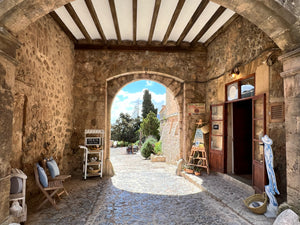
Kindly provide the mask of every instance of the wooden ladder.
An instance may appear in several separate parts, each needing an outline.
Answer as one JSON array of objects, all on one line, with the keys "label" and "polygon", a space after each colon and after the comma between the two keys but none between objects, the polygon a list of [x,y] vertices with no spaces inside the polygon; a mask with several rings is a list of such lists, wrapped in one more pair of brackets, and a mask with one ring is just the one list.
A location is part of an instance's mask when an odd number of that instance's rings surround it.
[{"label": "wooden ladder", "polygon": [[188,165],[190,165],[198,167],[205,168],[207,170],[207,174],[209,174],[209,168],[206,151],[204,147],[199,147],[193,146],[191,150],[191,153],[189,157],[189,161]]},{"label": "wooden ladder", "polygon": [[[209,174],[209,166],[207,158],[207,154],[205,148],[205,146],[192,146],[191,153],[189,157],[189,161],[188,165],[204,168],[207,170],[207,174]],[[196,123],[197,127],[197,129],[204,124],[200,118],[199,122]]]}]

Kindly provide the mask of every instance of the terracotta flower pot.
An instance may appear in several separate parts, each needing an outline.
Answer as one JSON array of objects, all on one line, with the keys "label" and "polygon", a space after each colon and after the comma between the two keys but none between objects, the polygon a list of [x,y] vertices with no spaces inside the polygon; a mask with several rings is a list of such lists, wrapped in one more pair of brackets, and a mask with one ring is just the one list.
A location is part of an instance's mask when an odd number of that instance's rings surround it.
[{"label": "terracotta flower pot", "polygon": [[194,171],[194,173],[196,176],[200,176],[202,174],[200,172]]},{"label": "terracotta flower pot", "polygon": [[193,170],[191,169],[185,169],[185,171],[186,173],[193,174]]}]

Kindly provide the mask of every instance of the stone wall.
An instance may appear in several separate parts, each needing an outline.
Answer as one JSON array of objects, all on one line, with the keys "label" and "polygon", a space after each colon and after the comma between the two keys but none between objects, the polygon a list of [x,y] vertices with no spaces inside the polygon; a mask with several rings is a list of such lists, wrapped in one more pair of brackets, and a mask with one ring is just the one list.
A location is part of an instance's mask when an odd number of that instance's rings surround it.
[{"label": "stone wall", "polygon": [[286,168],[287,180],[287,199],[288,203],[293,205],[299,209],[300,209],[300,144],[300,137],[299,139],[300,130],[300,71],[299,67],[300,63],[300,48],[281,56],[280,59],[282,61],[284,70],[281,75],[284,80],[285,109],[286,143],[286,160],[287,164]]},{"label": "stone wall", "polygon": [[[284,120],[283,122],[271,122],[268,116],[268,126],[269,136],[272,138],[273,142],[272,148],[274,156],[274,171],[276,175],[277,184],[280,191],[280,195],[278,197],[278,201],[281,202],[286,200],[287,190],[287,173],[286,168],[287,170],[286,145],[286,132]],[[274,54],[274,62],[269,68],[269,99],[268,103],[269,107],[267,109],[267,114],[270,115],[270,103],[284,103],[284,89],[283,80],[279,73],[283,71],[282,63],[278,61],[278,57],[281,52],[279,51]]]},{"label": "stone wall", "polygon": [[[206,99],[207,107],[206,109],[209,113],[209,105],[226,102],[225,89],[225,85],[230,82],[243,78],[251,74],[255,74],[255,95],[266,93],[266,104],[267,114],[266,118],[267,126],[267,133],[274,142],[272,146],[274,154],[274,169],[277,177],[279,189],[281,193],[279,202],[285,200],[286,192],[286,165],[285,156],[286,152],[285,147],[285,127],[283,122],[275,123],[270,123],[269,117],[270,103],[277,102],[283,102],[283,79],[279,76],[282,69],[282,64],[277,61],[280,51],[270,38],[267,37],[263,32],[243,18],[238,17],[228,28],[225,32],[221,33],[208,47],[208,69],[209,79],[207,85],[207,92]],[[240,74],[234,78],[229,77],[229,73],[234,66],[239,63]],[[229,132],[228,148],[231,148],[231,137]]]},{"label": "stone wall", "polygon": [[174,94],[173,96],[167,88],[166,95],[166,102],[164,114],[164,118],[161,118],[161,134],[162,150],[163,154],[166,158],[166,162],[175,164],[177,160],[181,159],[180,154],[180,150],[181,144],[180,146],[179,119],[179,114],[178,103],[177,103],[174,98]]},{"label": "stone wall", "polygon": [[167,88],[166,93],[166,116],[169,117],[172,115],[177,114],[179,110],[178,108],[178,104],[175,100],[174,96]]},{"label": "stone wall", "polygon": [[73,110],[73,104],[72,89],[73,85],[74,47],[71,42],[49,15],[35,22],[26,29],[18,34],[18,39],[22,44],[21,48],[17,51],[17,59],[20,63],[17,67],[14,94],[13,142],[13,157],[9,160],[12,166],[23,170],[28,177],[27,186],[27,193],[33,194],[37,189],[34,179],[33,168],[34,164],[43,158],[52,156],[56,159],[62,174],[70,171],[68,164],[71,159],[72,155],[70,144],[73,126],[72,114]]},{"label": "stone wall", "polygon": [[[15,61],[11,60],[10,56],[4,53],[0,54],[0,224],[9,217],[9,203],[10,181],[10,173],[11,169],[9,161],[10,161],[12,146],[12,131],[13,109],[13,92],[15,69]],[[0,38],[0,42],[3,42],[2,38]]]},{"label": "stone wall", "polygon": [[[196,123],[199,122],[199,119],[202,119],[203,122],[207,122],[209,119],[209,104],[207,104],[206,100],[207,92],[206,94],[207,88],[207,84],[208,83],[199,81],[197,82],[192,82],[194,83],[189,82],[185,83],[184,90],[184,97],[185,101],[184,108],[184,116],[183,121],[184,133],[185,135],[183,141],[183,148],[187,150],[183,156],[186,162],[187,161],[189,157],[192,145],[194,138],[195,131],[197,126]],[[188,105],[191,103],[205,103],[206,108],[207,112],[199,115],[190,115],[188,111]]]},{"label": "stone wall", "polygon": [[267,49],[273,48],[277,47],[273,41],[262,31],[242,17],[238,17],[236,20],[231,23],[229,27],[209,44],[208,49],[208,78],[214,78],[219,76],[224,73],[228,72],[238,63],[247,64],[260,54]]},{"label": "stone wall", "polygon": [[[105,109],[110,111],[110,102],[114,96],[122,87],[131,82],[141,79],[147,79],[157,81],[167,86],[172,87],[177,80],[190,82],[196,80],[206,80],[206,75],[205,71],[206,65],[206,54],[202,52],[165,52],[131,51],[88,50],[76,50],[76,60],[74,84],[74,100],[75,108],[74,112],[75,118],[74,131],[79,138],[79,142],[83,144],[83,135],[84,129],[89,129],[94,128],[101,129],[105,129],[105,121],[109,124],[109,118],[105,118]],[[205,95],[205,89],[194,89],[191,96],[198,95]],[[76,162],[74,159],[74,169],[80,162],[80,152],[78,152]],[[107,97],[108,101],[105,104],[106,88],[106,81],[109,80]],[[131,74],[138,74],[137,70],[146,75],[142,77]],[[174,86],[173,92],[175,96],[177,92]],[[182,84],[178,89],[183,91]],[[165,77],[161,79],[160,72]],[[124,77],[124,79],[114,79],[119,77]],[[183,105],[182,101],[177,104]],[[146,71],[155,71],[148,73]],[[176,80],[172,83],[172,79]],[[108,154],[106,157],[109,158]]]}]

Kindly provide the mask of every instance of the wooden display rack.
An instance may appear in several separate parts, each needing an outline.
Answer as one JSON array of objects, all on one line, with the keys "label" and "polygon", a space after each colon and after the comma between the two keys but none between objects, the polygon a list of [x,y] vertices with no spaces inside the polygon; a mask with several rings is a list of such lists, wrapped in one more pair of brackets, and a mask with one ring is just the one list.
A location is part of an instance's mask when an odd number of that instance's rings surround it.
[{"label": "wooden display rack", "polygon": [[198,167],[205,168],[207,170],[207,174],[209,174],[209,169],[207,157],[206,151],[204,147],[199,147],[193,146],[191,150],[191,153],[189,157],[189,161],[188,165]]},{"label": "wooden display rack", "polygon": [[104,140],[104,130],[88,129],[90,130],[85,130],[85,146],[78,146],[83,149],[84,149],[83,160],[83,178],[85,179],[88,177],[96,176],[100,176],[102,179],[103,167],[103,162]]},{"label": "wooden display rack", "polygon": [[[208,162],[207,155],[204,144],[198,144],[198,146],[192,146],[191,153],[189,157],[189,160],[188,165],[191,166],[197,167],[204,168],[207,170],[207,174],[209,174],[209,166]],[[197,124],[197,129],[199,129],[203,124],[201,118]],[[195,140],[194,140],[196,143],[196,136],[195,134]]]}]

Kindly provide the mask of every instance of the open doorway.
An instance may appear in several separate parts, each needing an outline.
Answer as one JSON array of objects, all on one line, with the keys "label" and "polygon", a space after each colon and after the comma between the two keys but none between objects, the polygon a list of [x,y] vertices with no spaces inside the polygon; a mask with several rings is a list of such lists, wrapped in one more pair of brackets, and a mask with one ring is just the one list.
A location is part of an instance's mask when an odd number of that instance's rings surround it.
[{"label": "open doorway", "polygon": [[232,140],[231,145],[228,149],[229,150],[228,159],[231,163],[228,168],[229,168],[228,173],[233,176],[237,179],[247,184],[252,185],[252,100],[250,99],[248,100],[244,100],[231,103],[231,109],[229,112],[229,122],[233,126],[228,126],[228,130]]}]

